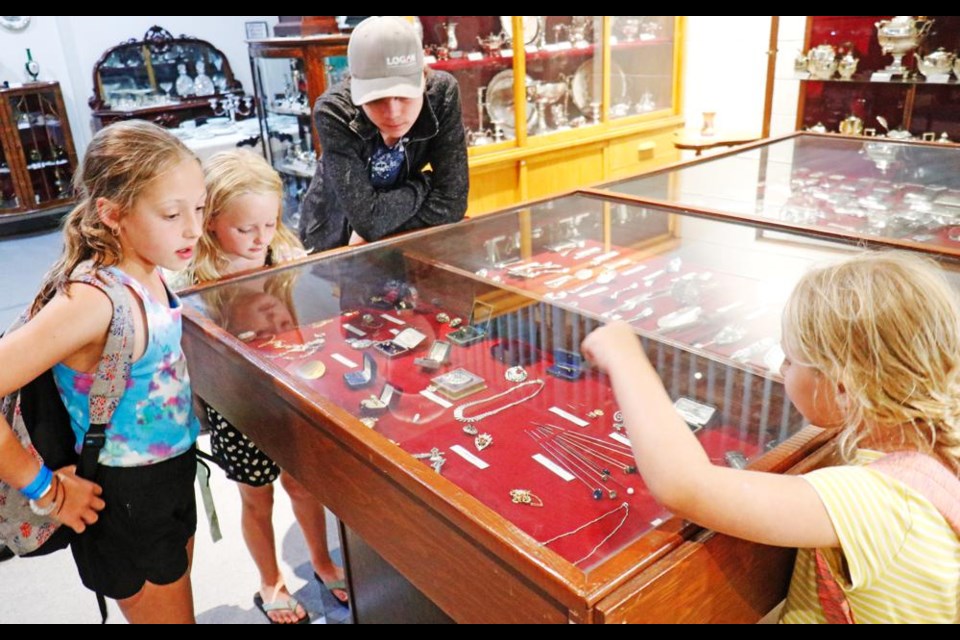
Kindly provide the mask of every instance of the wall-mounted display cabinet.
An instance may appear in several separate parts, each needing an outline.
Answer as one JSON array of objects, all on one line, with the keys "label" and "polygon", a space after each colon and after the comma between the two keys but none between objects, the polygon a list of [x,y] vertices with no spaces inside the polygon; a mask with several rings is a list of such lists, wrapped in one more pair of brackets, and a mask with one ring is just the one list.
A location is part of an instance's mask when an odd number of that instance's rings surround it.
[{"label": "wall-mounted display cabinet", "polygon": [[797,73],[801,78],[797,128],[804,129],[821,125],[829,132],[841,132],[841,126],[849,118],[842,131],[854,133],[856,127],[898,137],[910,136],[931,140],[960,141],[960,88],[955,77],[960,71],[956,58],[960,37],[960,16],[808,16],[804,57],[797,60]]},{"label": "wall-mounted display cabinet", "polygon": [[72,179],[77,166],[77,158],[69,123],[59,84],[55,82],[34,82],[11,88],[0,88],[0,224],[51,213],[61,213],[70,207],[73,201]]},{"label": "wall-mounted display cabinet", "polygon": [[[427,66],[453,74],[460,84],[464,124],[468,134],[471,186],[468,215],[490,212],[521,200],[539,198],[679,160],[670,136],[682,126],[680,85],[683,18],[676,16],[410,16],[422,30]],[[317,96],[346,73],[346,35],[260,39],[249,43],[260,101],[264,106],[265,127],[275,168],[309,179],[312,175],[311,155],[319,152],[309,138],[311,109]],[[304,193],[305,183],[295,187]]]}]

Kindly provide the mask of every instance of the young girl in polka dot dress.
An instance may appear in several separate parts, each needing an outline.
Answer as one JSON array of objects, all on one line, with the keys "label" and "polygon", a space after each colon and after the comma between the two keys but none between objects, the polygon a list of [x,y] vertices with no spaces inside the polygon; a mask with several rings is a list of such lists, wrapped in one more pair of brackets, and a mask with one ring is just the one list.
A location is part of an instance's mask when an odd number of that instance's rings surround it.
[{"label": "young girl in polka dot dress", "polygon": [[[213,453],[231,479],[237,482],[242,500],[241,522],[244,538],[261,575],[261,585],[253,599],[273,624],[308,623],[308,613],[289,593],[279,569],[272,521],[273,501],[273,483],[278,477],[291,499],[293,510],[308,545],[316,578],[342,604],[348,603],[342,571],[335,566],[329,556],[324,508],[301,484],[285,473],[252,442],[225,420],[217,410],[203,403],[210,426]],[[282,181],[261,155],[238,149],[214,155],[205,165],[207,193],[206,221],[195,260],[183,279],[196,284],[216,280],[230,274],[273,265],[303,257],[306,253],[296,236],[283,226],[281,218]],[[279,309],[283,298],[263,290],[249,294],[271,297]],[[247,308],[251,305],[232,304],[233,308]],[[287,307],[285,317],[293,321]]]}]

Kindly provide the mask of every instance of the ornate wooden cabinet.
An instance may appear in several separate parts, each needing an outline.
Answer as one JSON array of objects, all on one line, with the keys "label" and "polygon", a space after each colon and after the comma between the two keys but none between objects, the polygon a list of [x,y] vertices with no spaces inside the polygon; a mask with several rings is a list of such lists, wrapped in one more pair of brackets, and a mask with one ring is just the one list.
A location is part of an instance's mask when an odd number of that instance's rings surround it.
[{"label": "ornate wooden cabinet", "polygon": [[31,219],[65,212],[73,203],[72,179],[77,166],[77,156],[59,84],[55,82],[36,82],[0,90],[0,232],[15,228]]},{"label": "ornate wooden cabinet", "polygon": [[152,26],[140,40],[132,38],[105,51],[94,66],[93,75],[94,95],[88,100],[97,129],[118,120],[145,119],[167,127],[175,127],[184,121],[203,116],[214,116],[216,110],[210,101],[233,96],[244,96],[243,86],[235,78],[229,61],[219,49],[207,41],[183,35],[176,37],[160,26]]}]

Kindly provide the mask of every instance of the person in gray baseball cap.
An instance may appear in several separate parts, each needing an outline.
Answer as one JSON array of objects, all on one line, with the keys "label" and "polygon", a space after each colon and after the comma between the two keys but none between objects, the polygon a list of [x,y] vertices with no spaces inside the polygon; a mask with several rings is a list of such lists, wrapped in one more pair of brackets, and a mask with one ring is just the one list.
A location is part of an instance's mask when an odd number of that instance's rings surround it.
[{"label": "person in gray baseball cap", "polygon": [[469,184],[466,143],[462,118],[459,86],[451,74],[424,67],[422,42],[412,24],[399,16],[375,16],[362,21],[352,33],[348,46],[349,79],[332,87],[317,100],[313,114],[322,150],[316,173],[300,207],[300,236],[309,251],[322,251],[350,244],[374,241],[405,231],[460,221],[466,212]]}]

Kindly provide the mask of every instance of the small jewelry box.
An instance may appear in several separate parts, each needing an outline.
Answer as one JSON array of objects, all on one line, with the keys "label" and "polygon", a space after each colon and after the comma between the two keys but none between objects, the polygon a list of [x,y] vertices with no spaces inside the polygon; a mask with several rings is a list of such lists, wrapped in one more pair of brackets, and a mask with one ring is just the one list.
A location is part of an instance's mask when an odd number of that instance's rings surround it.
[{"label": "small jewelry box", "polygon": [[465,325],[446,335],[448,341],[461,346],[467,346],[483,339],[489,332],[490,325],[493,315],[494,306],[475,300],[469,322]]},{"label": "small jewelry box", "polygon": [[459,368],[431,379],[432,385],[436,388],[437,392],[452,400],[457,400],[477,392],[486,388],[484,379],[462,368]]},{"label": "small jewelry box", "polygon": [[583,359],[580,354],[560,349],[554,349],[554,364],[545,371],[555,377],[568,380],[578,380],[583,374]]},{"label": "small jewelry box", "polygon": [[344,381],[350,389],[358,389],[363,388],[371,384],[376,377],[377,369],[376,361],[368,353],[363,353],[363,366],[361,370],[348,372],[343,374]]},{"label": "small jewelry box", "polygon": [[427,369],[435,370],[447,362],[451,348],[450,342],[438,341],[433,342],[426,356],[421,358],[416,358],[413,362],[418,366]]}]

